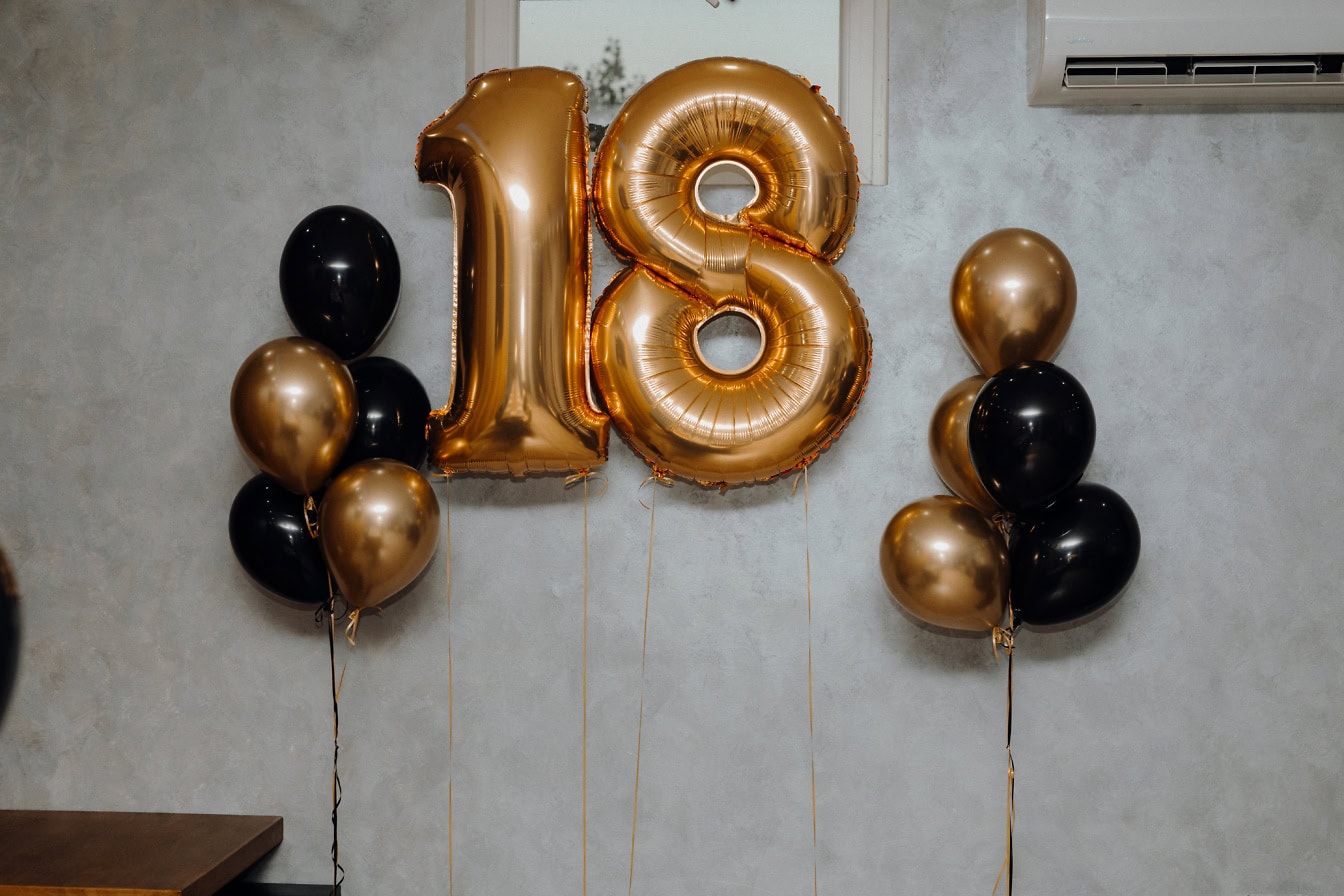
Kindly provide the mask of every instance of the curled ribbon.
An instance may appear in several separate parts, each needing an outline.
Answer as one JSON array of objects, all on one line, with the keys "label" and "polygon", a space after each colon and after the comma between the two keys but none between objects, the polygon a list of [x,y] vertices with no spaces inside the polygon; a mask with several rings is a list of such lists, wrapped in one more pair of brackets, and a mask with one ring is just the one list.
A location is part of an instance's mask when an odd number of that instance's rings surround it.
[{"label": "curled ribbon", "polygon": [[[651,483],[655,483],[666,488],[671,488],[675,482],[669,471],[661,470],[655,467],[652,471],[652,474],[642,482],[637,490],[637,494],[643,490],[643,488]],[[653,507],[646,503],[640,498],[641,506],[652,513]]]},{"label": "curled ribbon", "polygon": [[356,636],[362,610],[362,608],[356,608],[350,612],[345,631],[345,637],[350,647],[354,648],[356,645]]},{"label": "curled ribbon", "polygon": [[601,486],[600,490],[590,497],[596,498],[604,494],[608,486],[609,482],[605,474],[599,471],[592,471],[584,469],[567,476],[564,481],[564,487],[568,489],[581,483],[600,479]]}]

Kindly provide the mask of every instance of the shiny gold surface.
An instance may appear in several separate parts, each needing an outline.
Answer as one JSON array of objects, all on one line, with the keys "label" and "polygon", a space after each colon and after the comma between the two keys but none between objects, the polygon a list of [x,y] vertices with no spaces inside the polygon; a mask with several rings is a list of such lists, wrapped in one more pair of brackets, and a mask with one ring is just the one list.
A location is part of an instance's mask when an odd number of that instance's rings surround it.
[{"label": "shiny gold surface", "polygon": [[918,619],[946,628],[989,633],[1002,620],[1008,604],[1009,561],[1005,540],[993,524],[971,504],[959,498],[941,495],[920,500],[901,509],[888,524],[880,542],[879,557],[883,578],[894,600]]},{"label": "shiny gold surface", "polygon": [[981,482],[972,462],[969,447],[969,419],[976,398],[987,377],[980,375],[966,378],[949,389],[940,399],[932,416],[929,429],[929,448],[935,470],[946,486],[956,495],[967,501],[989,516],[1000,510]]},{"label": "shiny gold surface", "polygon": [[343,597],[354,609],[377,606],[413,582],[431,560],[437,543],[440,511],[437,499],[428,481],[419,472],[396,460],[374,459],[361,462],[342,471],[327,488],[318,510],[319,536],[324,557]]},{"label": "shiny gold surface", "polygon": [[607,420],[590,402],[587,355],[590,241],[586,183],[587,149],[586,98],[578,76],[545,67],[491,71],[472,80],[464,97],[425,129],[419,140],[415,167],[422,182],[440,185],[452,199],[455,222],[455,370],[453,395],[446,406],[430,414],[429,462],[447,472],[473,471],[516,475],[587,470],[606,460]]},{"label": "shiny gold surface", "polygon": [[351,374],[335,353],[314,340],[292,337],[273,340],[254,351],[237,371],[231,393],[231,418],[242,449],[252,462],[290,491],[302,495],[312,494],[332,474],[351,435],[357,416],[356,392]]},{"label": "shiny gold surface", "polygon": [[964,346],[983,373],[991,376],[1010,365],[1027,360],[1050,360],[1059,349],[1073,320],[1076,304],[1076,282],[1069,261],[1054,243],[1038,233],[1023,229],[1004,229],[987,234],[972,244],[960,260],[952,280],[950,294],[953,319]]},{"label": "shiny gold surface", "polygon": [[[657,470],[711,486],[763,481],[807,464],[839,433],[857,408],[868,378],[872,343],[854,291],[832,267],[853,228],[858,196],[857,166],[846,132],[827,104],[797,76],[757,61],[722,58],[691,62],[655,78],[630,99],[605,134],[595,169],[594,202],[600,227],[616,253],[633,265],[614,278],[599,301],[591,334],[594,380],[621,435]],[[699,353],[695,334],[707,321],[726,313],[742,313],[760,325],[764,344],[756,362],[738,373],[716,370]],[[755,180],[757,197],[737,215],[724,217],[705,210],[696,197],[697,182],[706,168],[722,161],[739,163]]]}]

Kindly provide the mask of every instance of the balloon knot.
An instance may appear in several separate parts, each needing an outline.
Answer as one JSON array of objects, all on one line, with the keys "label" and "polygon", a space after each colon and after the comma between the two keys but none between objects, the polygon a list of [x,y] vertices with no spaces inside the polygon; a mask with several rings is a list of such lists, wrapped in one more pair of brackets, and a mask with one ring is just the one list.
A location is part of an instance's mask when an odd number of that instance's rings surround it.
[{"label": "balloon knot", "polygon": [[564,487],[568,489],[585,481],[600,480],[601,488],[594,497],[600,497],[607,489],[609,481],[604,473],[587,469],[582,469],[566,477],[564,481]]},{"label": "balloon knot", "polygon": [[999,651],[1001,647],[1007,656],[1011,657],[1014,649],[1014,643],[1016,628],[1007,628],[995,625],[992,630],[992,644],[996,662],[999,660]]},{"label": "balloon knot", "polygon": [[310,537],[316,539],[319,537],[319,533],[317,519],[317,507],[315,499],[311,494],[306,497],[303,510],[305,526]]}]

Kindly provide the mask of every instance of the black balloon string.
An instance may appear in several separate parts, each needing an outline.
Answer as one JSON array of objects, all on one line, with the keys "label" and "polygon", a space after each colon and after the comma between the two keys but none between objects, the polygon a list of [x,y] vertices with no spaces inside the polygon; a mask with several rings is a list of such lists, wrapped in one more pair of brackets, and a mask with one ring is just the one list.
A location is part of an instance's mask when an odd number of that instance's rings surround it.
[{"label": "black balloon string", "polygon": [[339,860],[338,814],[341,799],[341,783],[339,773],[339,696],[344,674],[343,669],[338,682],[336,669],[335,632],[337,618],[335,593],[326,612],[329,620],[328,635],[331,681],[333,732],[332,788],[332,809],[331,813],[332,831],[331,857],[333,874],[331,896],[339,896],[341,885],[344,879],[344,870]]}]

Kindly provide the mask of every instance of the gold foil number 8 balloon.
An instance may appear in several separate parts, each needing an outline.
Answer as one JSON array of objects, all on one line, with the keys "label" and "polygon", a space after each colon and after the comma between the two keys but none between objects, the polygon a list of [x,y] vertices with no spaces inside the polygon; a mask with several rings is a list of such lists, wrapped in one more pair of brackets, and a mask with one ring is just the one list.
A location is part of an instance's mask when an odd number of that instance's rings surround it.
[{"label": "gold foil number 8 balloon", "polygon": [[[719,486],[766,480],[806,465],[844,428],[867,386],[871,341],[857,297],[833,267],[853,229],[858,197],[857,162],[843,126],[821,97],[801,79],[772,65],[743,59],[721,58],[691,62],[653,79],[630,99],[608,129],[595,164],[594,203],[599,226],[616,253],[631,264],[610,283],[597,306],[591,335],[593,375],[612,421],[624,438],[656,471]],[[738,371],[720,370],[705,360],[697,338],[703,326],[727,313],[745,316],[759,327],[762,347],[753,363]],[[755,197],[736,215],[719,215],[703,206],[698,188],[706,169],[726,163],[741,166],[755,182]]]}]

